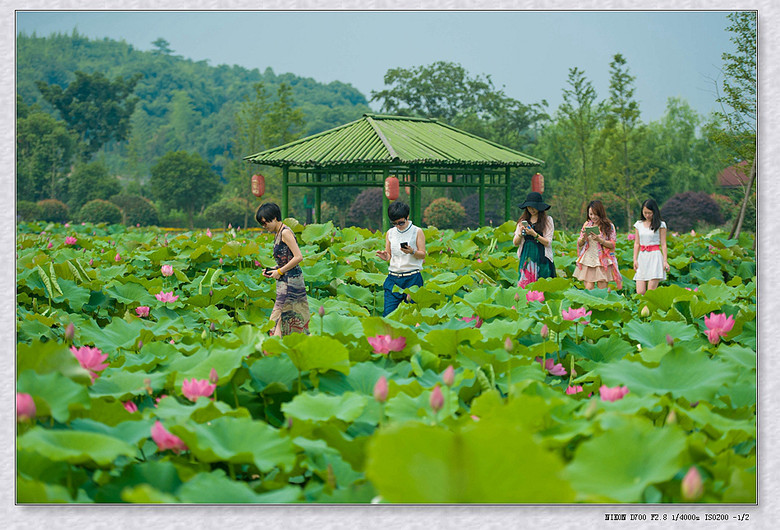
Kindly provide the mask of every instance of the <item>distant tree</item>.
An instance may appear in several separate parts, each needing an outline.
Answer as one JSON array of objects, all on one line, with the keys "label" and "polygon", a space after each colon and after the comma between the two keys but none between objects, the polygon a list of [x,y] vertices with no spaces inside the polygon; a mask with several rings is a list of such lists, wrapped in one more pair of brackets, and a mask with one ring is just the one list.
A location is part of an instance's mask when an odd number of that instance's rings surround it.
[{"label": "distant tree", "polygon": [[85,203],[97,199],[107,200],[121,191],[121,185],[116,176],[111,175],[105,163],[100,161],[81,163],[74,168],[68,180],[69,207],[74,212],[79,210]]},{"label": "distant tree", "polygon": [[726,128],[714,135],[715,141],[727,148],[733,154],[732,163],[744,160],[751,163],[750,179],[746,187],[739,214],[735,220],[729,237],[738,237],[742,226],[755,181],[756,132],[757,102],[756,94],[757,80],[757,33],[756,28],[757,16],[755,11],[741,11],[728,14],[731,24],[726,30],[732,33],[731,40],[736,46],[736,53],[724,53],[722,57],[724,64],[723,94],[716,99],[721,105],[721,110],[718,114],[725,123]]},{"label": "distant tree", "polygon": [[570,134],[572,141],[576,147],[576,155],[571,157],[577,162],[573,167],[573,176],[581,186],[581,211],[584,211],[584,206],[591,200],[590,195],[593,190],[593,172],[594,146],[604,114],[604,108],[596,102],[597,94],[592,84],[585,76],[585,72],[575,67],[569,69],[567,86],[563,91],[563,102],[560,107],[560,112],[566,125],[564,130]]},{"label": "distant tree", "polygon": [[632,218],[632,213],[641,202],[640,195],[645,187],[650,181],[654,171],[647,168],[649,156],[640,150],[645,131],[639,119],[640,114],[638,102],[634,98],[634,85],[635,77],[630,74],[626,59],[620,54],[616,54],[610,64],[610,87],[609,108],[603,133],[606,141],[607,177],[612,177],[617,192],[623,199],[627,219]]},{"label": "distant tree", "polygon": [[370,188],[364,190],[356,197],[349,210],[347,220],[350,225],[354,225],[374,230],[381,228],[382,218],[382,200],[383,190],[380,188]]},{"label": "distant tree", "polygon": [[69,129],[77,133],[82,144],[82,156],[86,160],[106,143],[111,140],[121,141],[127,139],[130,129],[130,117],[138,100],[131,96],[137,83],[143,75],[137,74],[125,80],[118,76],[112,81],[99,72],[90,75],[80,71],[75,71],[76,79],[64,89],[58,85],[51,85],[39,80],[36,84],[44,99],[58,110]]},{"label": "distant tree", "polygon": [[445,197],[441,197],[434,200],[426,207],[423,213],[423,221],[429,226],[434,226],[441,229],[457,229],[461,227],[466,217],[466,213],[464,207],[459,203]]},{"label": "distant tree", "polygon": [[303,135],[304,117],[302,110],[295,108],[290,85],[281,82],[277,90],[277,98],[270,106],[262,121],[263,137],[263,142],[268,149],[294,141]]},{"label": "distant tree", "polygon": [[171,55],[172,51],[169,46],[170,44],[168,41],[162,38],[159,38],[152,42],[153,48],[152,53],[156,55]]},{"label": "distant tree", "polygon": [[189,226],[192,230],[194,224],[194,213],[215,201],[220,191],[219,176],[211,170],[207,161],[202,158],[199,154],[182,151],[168,153],[161,157],[151,169],[150,185],[153,196],[157,199],[167,208],[179,208],[187,213]]},{"label": "distant tree", "polygon": [[17,199],[22,200],[36,201],[46,198],[66,199],[67,191],[67,173],[74,155],[77,142],[77,136],[68,130],[63,122],[40,110],[37,104],[29,107],[18,97],[17,104],[18,116],[16,124],[16,187]]}]

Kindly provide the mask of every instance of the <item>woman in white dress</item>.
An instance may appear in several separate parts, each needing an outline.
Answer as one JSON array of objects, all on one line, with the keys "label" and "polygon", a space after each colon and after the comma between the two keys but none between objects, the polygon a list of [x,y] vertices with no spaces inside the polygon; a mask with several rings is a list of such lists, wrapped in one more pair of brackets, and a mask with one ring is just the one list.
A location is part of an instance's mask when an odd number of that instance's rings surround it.
[{"label": "woman in white dress", "polygon": [[634,241],[633,264],[635,271],[634,279],[637,293],[641,295],[648,290],[656,289],[660,281],[666,279],[666,274],[669,269],[667,258],[667,225],[661,218],[658,206],[653,199],[647,199],[642,206],[642,219],[634,224],[636,237]]}]

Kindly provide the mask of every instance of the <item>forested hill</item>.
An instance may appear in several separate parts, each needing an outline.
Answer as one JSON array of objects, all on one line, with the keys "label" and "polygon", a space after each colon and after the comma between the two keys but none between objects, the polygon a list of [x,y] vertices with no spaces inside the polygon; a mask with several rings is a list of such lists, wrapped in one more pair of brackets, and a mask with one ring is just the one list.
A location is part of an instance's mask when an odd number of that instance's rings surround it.
[{"label": "forested hill", "polygon": [[168,151],[183,150],[200,153],[219,172],[231,160],[249,153],[232,153],[234,117],[240,103],[254,94],[253,84],[264,82],[271,102],[275,99],[278,85],[285,83],[292,87],[293,105],[304,112],[304,135],[313,134],[358,118],[365,112],[369,112],[366,97],[351,85],[336,81],[326,84],[288,73],[277,75],[269,68],[262,72],[233,65],[211,65],[206,61],[195,61],[179,56],[167,49],[163,40],[153,51],[141,51],[126,43],[109,39],[91,40],[75,31],[71,35],[56,34],[46,37],[20,34],[17,38],[17,92],[27,104],[39,103],[42,108],[54,112],[42,98],[35,81],[41,81],[66,87],[75,77],[74,72],[79,70],[88,73],[100,72],[110,79],[118,77],[127,78],[139,72],[142,76],[133,93],[140,99],[132,117],[132,132],[128,142],[109,144],[104,148],[108,165],[117,173],[129,176],[145,176],[153,162]]}]

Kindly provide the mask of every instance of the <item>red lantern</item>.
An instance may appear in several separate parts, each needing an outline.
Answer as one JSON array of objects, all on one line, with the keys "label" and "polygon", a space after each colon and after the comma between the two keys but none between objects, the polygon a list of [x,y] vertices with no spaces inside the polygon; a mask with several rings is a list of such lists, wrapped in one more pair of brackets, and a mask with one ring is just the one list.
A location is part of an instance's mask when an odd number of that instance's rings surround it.
[{"label": "red lantern", "polygon": [[259,174],[252,175],[251,184],[251,190],[254,195],[258,197],[262,197],[265,192],[265,179],[263,175]]},{"label": "red lantern", "polygon": [[542,174],[536,173],[532,178],[532,192],[544,193],[544,178]]},{"label": "red lantern", "polygon": [[386,196],[390,201],[394,201],[398,199],[399,195],[399,181],[395,176],[391,176],[386,179],[384,185],[384,191]]}]

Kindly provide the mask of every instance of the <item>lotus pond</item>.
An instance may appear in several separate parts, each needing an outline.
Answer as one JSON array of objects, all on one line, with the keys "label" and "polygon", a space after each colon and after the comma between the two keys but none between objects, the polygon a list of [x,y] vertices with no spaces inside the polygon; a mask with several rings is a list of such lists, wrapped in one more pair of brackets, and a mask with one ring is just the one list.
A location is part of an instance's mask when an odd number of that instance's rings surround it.
[{"label": "lotus pond", "polygon": [[[627,268],[623,290],[585,290],[572,276],[576,257],[576,234],[556,233],[555,260],[560,277],[518,287],[512,223],[463,233],[425,228],[428,254],[424,270],[425,286],[409,290],[417,304],[404,304],[388,318],[380,317],[387,263],[373,257],[383,245],[383,234],[361,229],[289,223],[300,241],[311,312],[310,335],[268,337],[275,285],[259,273],[273,264],[271,235],[255,231],[178,232],[117,226],[22,224],[17,227],[17,439],[17,502],[22,503],[733,503],[756,502],[756,266],[752,234],[731,241],[723,231],[669,236],[670,278],[658,289],[637,297]],[[617,253],[621,267],[631,267],[633,242],[619,233]]]}]

